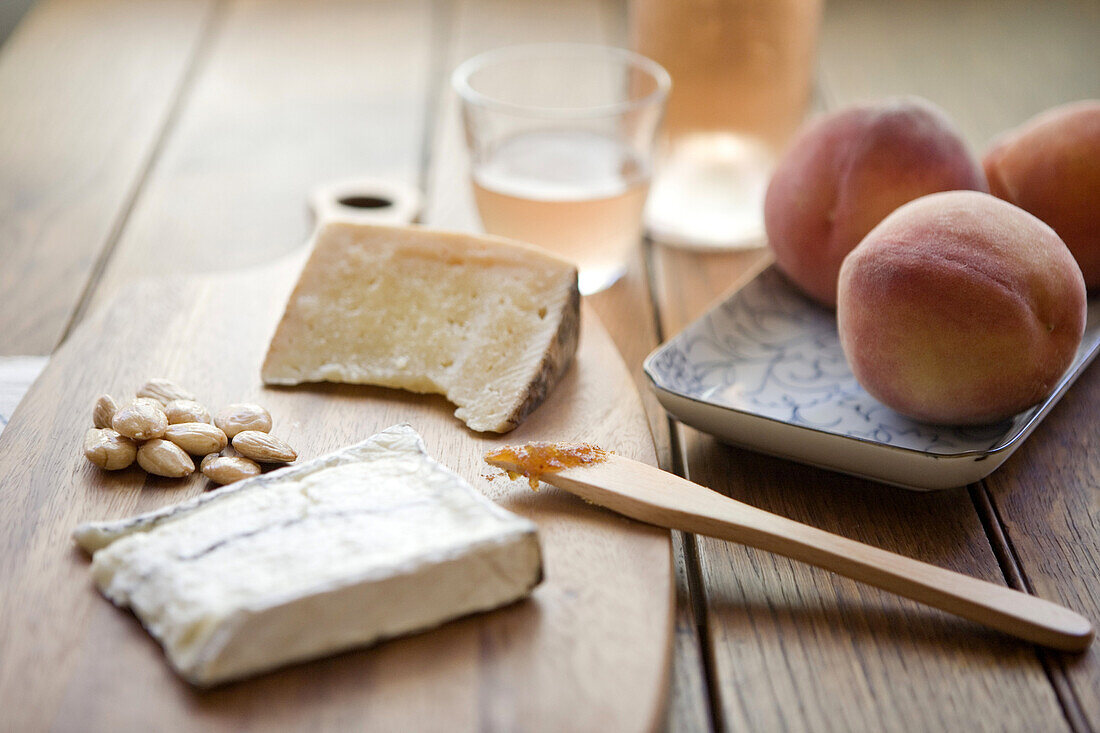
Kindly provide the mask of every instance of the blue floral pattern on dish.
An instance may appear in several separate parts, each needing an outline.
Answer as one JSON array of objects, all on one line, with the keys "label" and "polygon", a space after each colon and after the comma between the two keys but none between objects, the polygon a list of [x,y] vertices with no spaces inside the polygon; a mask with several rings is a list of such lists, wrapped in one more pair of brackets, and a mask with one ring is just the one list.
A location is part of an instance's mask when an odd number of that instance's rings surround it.
[{"label": "blue floral pattern on dish", "polygon": [[[945,455],[993,450],[1010,442],[1043,406],[1037,406],[1009,420],[993,425],[965,428],[930,425],[907,419],[879,403],[858,385],[844,358],[835,324],[835,314],[801,296],[772,266],[660,348],[646,366],[657,387],[705,403],[816,430],[892,446]],[[1085,337],[1069,374],[1075,375],[1100,343],[1100,299],[1091,299]]]}]

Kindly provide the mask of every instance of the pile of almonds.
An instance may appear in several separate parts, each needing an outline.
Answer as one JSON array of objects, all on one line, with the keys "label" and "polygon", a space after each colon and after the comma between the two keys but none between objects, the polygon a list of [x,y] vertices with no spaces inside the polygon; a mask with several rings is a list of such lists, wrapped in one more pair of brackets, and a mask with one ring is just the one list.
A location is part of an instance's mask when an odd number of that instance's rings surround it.
[{"label": "pile of almonds", "polygon": [[[134,400],[120,407],[109,394],[98,397],[93,410],[93,426],[84,437],[84,455],[92,463],[106,470],[122,470],[136,461],[148,473],[171,478],[184,477],[196,471],[192,456],[203,457],[199,468],[207,478],[218,484],[228,484],[261,473],[260,464],[292,463],[297,457],[296,452],[285,442],[271,435],[272,419],[270,413],[260,405],[245,403],[232,404],[222,409],[212,419],[208,410],[188,391],[166,379],[150,379],[138,392]],[[223,454],[231,442],[236,454]]]}]

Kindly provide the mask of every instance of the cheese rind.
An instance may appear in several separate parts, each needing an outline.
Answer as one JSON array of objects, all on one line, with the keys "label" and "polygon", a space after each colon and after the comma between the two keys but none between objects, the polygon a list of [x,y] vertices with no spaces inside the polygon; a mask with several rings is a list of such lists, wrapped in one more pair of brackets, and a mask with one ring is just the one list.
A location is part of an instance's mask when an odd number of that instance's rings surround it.
[{"label": "cheese rind", "polygon": [[312,461],[240,482],[168,508],[126,520],[81,525],[73,534],[80,547],[93,552],[92,575],[103,594],[118,605],[130,608],[163,647],[172,666],[192,684],[207,686],[435,625],[459,616],[499,606],[524,596],[541,580],[541,558],[534,525],[492,503],[452,472],[427,456],[420,438],[409,426],[395,426],[361,443]]},{"label": "cheese rind", "polygon": [[576,267],[528,245],[492,237],[480,237],[413,227],[389,227],[331,220],[317,231],[311,253],[273,337],[261,372],[265,383],[284,385],[323,381],[369,384],[444,395],[458,408],[454,414],[475,431],[505,432],[515,427],[543,401],[571,363],[578,344],[580,314]]}]

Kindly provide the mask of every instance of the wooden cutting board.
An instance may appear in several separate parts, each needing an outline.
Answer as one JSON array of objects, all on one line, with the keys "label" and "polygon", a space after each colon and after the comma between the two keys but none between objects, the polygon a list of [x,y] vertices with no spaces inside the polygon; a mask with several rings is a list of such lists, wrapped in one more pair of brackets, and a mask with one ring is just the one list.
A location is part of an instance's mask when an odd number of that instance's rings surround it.
[{"label": "wooden cutting board", "polygon": [[[12,730],[440,730],[639,730],[659,725],[666,695],[672,627],[672,566],[668,533],[623,519],[549,487],[533,493],[524,483],[489,477],[480,455],[494,445],[532,440],[588,440],[633,458],[656,463],[653,444],[633,380],[593,312],[583,312],[581,344],[576,362],[545,404],[511,435],[489,437],[466,430],[444,398],[370,387],[330,385],[267,389],[259,382],[260,363],[302,262],[300,254],[260,269],[181,280],[132,282],[110,305],[89,317],[61,347],[0,436],[0,726]],[[422,633],[203,692],[190,688],[170,670],[159,647],[129,612],[117,609],[96,592],[88,571],[88,560],[72,543],[69,532],[82,521],[125,517],[186,499],[210,487],[200,474],[180,481],[148,476],[135,467],[114,473],[102,472],[83,459],[81,445],[95,399],[103,391],[125,400],[149,377],[169,377],[195,392],[212,410],[231,401],[255,401],[267,406],[275,418],[274,434],[290,441],[303,461],[364,438],[394,423],[409,422],[421,433],[431,453],[502,505],[538,523],[547,578],[529,600]]]}]

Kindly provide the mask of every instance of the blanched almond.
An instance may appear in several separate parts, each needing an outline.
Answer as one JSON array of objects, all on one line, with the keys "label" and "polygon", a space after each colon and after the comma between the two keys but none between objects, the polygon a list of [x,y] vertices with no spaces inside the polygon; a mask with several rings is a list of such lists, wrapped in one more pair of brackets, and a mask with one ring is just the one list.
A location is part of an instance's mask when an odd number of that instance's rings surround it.
[{"label": "blanched almond", "polygon": [[137,451],[137,461],[140,466],[149,473],[164,477],[177,478],[189,475],[195,470],[194,463],[184,450],[170,441],[158,438],[149,441],[141,445]]},{"label": "blanched almond", "polygon": [[233,447],[244,456],[260,463],[281,463],[294,461],[297,457],[296,452],[285,442],[267,433],[254,430],[245,430],[236,434],[232,440]]},{"label": "blanched almond", "polygon": [[234,403],[218,411],[214,421],[226,434],[231,439],[239,433],[247,430],[265,432],[270,432],[272,425],[272,419],[270,413],[262,406],[252,403]]},{"label": "blanched almond", "polygon": [[118,470],[128,467],[134,462],[137,451],[137,447],[134,442],[110,428],[91,428],[86,433],[84,438],[83,451],[86,458],[94,464],[106,470]]},{"label": "blanched almond", "polygon": [[212,423],[211,415],[203,405],[193,400],[180,399],[169,402],[164,408],[169,424],[174,424],[191,422]]},{"label": "blanched almond", "polygon": [[111,424],[112,428],[122,435],[135,440],[147,440],[158,438],[163,435],[168,425],[167,418],[159,404],[150,399],[137,399],[115,412]]},{"label": "blanched almond", "polygon": [[96,428],[110,428],[112,419],[118,408],[117,404],[111,396],[107,394],[103,394],[97,400],[93,409],[93,423]]},{"label": "blanched almond", "polygon": [[201,464],[201,472],[213,482],[223,485],[232,483],[261,474],[261,468],[256,462],[240,456],[226,456],[214,454],[206,456]]},{"label": "blanched almond", "polygon": [[228,445],[228,439],[224,432],[215,426],[202,422],[187,422],[169,425],[164,434],[164,438],[174,443],[192,455],[204,456],[221,451]]},{"label": "blanched almond", "polygon": [[146,382],[137,392],[137,397],[153,398],[164,405],[174,400],[194,400],[196,396],[168,379],[154,378]]}]

